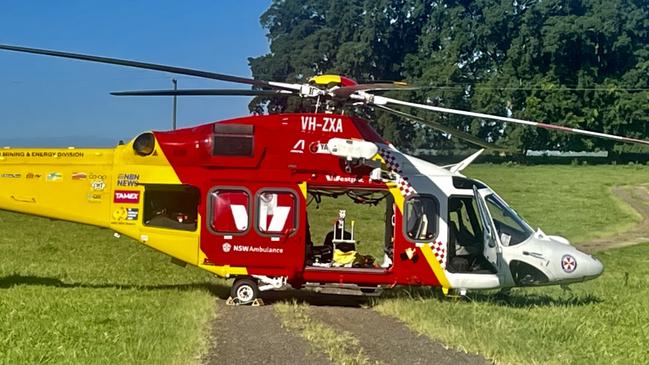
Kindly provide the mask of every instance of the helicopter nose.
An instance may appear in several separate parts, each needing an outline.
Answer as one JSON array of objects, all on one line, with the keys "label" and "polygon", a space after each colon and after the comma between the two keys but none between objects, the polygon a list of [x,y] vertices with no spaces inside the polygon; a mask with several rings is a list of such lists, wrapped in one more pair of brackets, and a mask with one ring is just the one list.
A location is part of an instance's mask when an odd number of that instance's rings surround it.
[{"label": "helicopter nose", "polygon": [[584,278],[584,280],[590,280],[596,278],[602,274],[604,268],[602,262],[596,258],[586,253],[580,252],[582,259],[581,268],[579,268],[580,273]]}]

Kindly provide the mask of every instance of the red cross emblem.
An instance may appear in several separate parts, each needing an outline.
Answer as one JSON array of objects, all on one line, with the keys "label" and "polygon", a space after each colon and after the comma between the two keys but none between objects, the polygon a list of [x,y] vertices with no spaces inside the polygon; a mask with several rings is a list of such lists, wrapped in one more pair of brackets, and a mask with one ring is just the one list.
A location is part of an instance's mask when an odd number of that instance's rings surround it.
[{"label": "red cross emblem", "polygon": [[570,255],[564,255],[561,260],[561,266],[564,271],[568,273],[572,273],[576,268],[577,267],[577,263],[574,257]]}]

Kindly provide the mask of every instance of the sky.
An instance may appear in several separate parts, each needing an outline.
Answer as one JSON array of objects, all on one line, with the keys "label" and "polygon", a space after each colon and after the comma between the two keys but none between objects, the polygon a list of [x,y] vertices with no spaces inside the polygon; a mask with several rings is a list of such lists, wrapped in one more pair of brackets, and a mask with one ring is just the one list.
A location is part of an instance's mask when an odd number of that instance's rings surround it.
[{"label": "sky", "polygon": [[[191,68],[241,76],[251,76],[247,59],[265,54],[269,51],[266,30],[261,27],[259,17],[270,5],[270,0],[232,1],[210,1],[206,0],[176,1],[165,0],[95,1],[69,0],[64,1],[2,0],[0,7],[0,43],[5,44],[89,54]],[[108,94],[112,91],[158,89],[172,89],[172,78],[178,79],[178,88],[250,88],[246,86],[167,73],[0,50],[0,143],[13,142],[14,146],[35,144],[66,145],[73,141],[78,146],[93,144],[113,144],[120,139],[127,140],[146,130],[167,130],[171,128],[172,97],[116,97]],[[248,114],[249,97],[181,97],[178,101],[178,127],[186,127]]]}]

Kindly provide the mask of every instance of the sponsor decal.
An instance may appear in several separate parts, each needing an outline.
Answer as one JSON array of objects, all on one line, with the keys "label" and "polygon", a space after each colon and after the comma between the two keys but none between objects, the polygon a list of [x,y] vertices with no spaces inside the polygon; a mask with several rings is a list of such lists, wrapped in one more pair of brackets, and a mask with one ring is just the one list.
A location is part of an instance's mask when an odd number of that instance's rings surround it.
[{"label": "sponsor decal", "polygon": [[37,174],[30,172],[25,175],[26,179],[40,179],[41,175],[39,174]]},{"label": "sponsor decal", "polygon": [[283,248],[279,248],[259,246],[253,245],[232,245],[232,251],[237,252],[261,253],[282,254],[283,252]]},{"label": "sponsor decal", "polygon": [[63,157],[80,158],[84,157],[84,152],[78,151],[61,151],[57,152],[45,151],[29,151],[25,152],[23,151],[19,152],[9,151],[5,151],[0,154],[3,157],[19,157],[42,158],[59,158]]},{"label": "sponsor decal", "polygon": [[320,143],[320,141],[310,143],[309,148],[310,152],[314,154],[330,154],[329,148],[327,143]]},{"label": "sponsor decal", "polygon": [[102,194],[98,193],[91,193],[87,194],[87,200],[90,202],[100,202],[102,199]]},{"label": "sponsor decal", "polygon": [[63,179],[63,175],[61,173],[57,172],[49,172],[47,176],[47,181],[60,181]]},{"label": "sponsor decal", "polygon": [[107,179],[107,175],[101,174],[90,173],[88,176],[88,179],[93,180],[105,180]]},{"label": "sponsor decal", "polygon": [[92,190],[97,191],[102,191],[105,189],[106,185],[104,181],[102,180],[94,180],[93,182],[92,180],[91,186]]},{"label": "sponsor decal", "polygon": [[71,176],[72,180],[84,180],[89,176],[84,172],[73,172]]},{"label": "sponsor decal", "polygon": [[226,243],[223,244],[222,247],[223,252],[227,253],[230,252],[232,247],[231,244],[230,244],[226,242]]},{"label": "sponsor decal", "polygon": [[341,176],[337,175],[326,175],[326,180],[329,182],[334,182],[355,183],[364,183],[364,178],[350,177]]},{"label": "sponsor decal", "polygon": [[140,174],[125,173],[120,173],[118,176],[117,181],[117,185],[120,186],[126,186],[128,187],[137,186],[139,183]]},{"label": "sponsor decal", "polygon": [[571,273],[574,272],[577,266],[577,262],[576,260],[573,256],[569,255],[564,255],[561,260],[561,266],[563,270],[567,273]]},{"label": "sponsor decal", "polygon": [[139,209],[135,208],[131,208],[119,207],[113,213],[113,219],[112,224],[125,225],[135,225],[134,221],[138,219],[139,213]]},{"label": "sponsor decal", "polygon": [[116,190],[114,193],[114,198],[113,202],[116,203],[120,203],[135,204],[139,203],[140,199],[140,191],[132,191],[120,190]]},{"label": "sponsor decal", "polygon": [[2,173],[1,175],[0,173],[0,178],[12,178],[16,179],[17,178],[21,178],[22,176],[22,174],[18,173]]},{"label": "sponsor decal", "polygon": [[138,219],[139,213],[139,209],[137,208],[126,208],[126,220],[133,221]]}]

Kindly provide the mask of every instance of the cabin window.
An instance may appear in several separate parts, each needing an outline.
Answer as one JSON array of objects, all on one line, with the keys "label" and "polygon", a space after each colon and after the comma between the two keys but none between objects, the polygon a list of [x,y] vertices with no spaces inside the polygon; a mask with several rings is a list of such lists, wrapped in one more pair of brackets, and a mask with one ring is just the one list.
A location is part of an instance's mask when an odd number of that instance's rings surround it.
[{"label": "cabin window", "polygon": [[250,196],[248,192],[243,190],[227,189],[218,189],[210,192],[210,229],[216,233],[243,233],[247,231],[249,227],[249,218]]},{"label": "cabin window", "polygon": [[147,226],[190,231],[195,231],[197,227],[198,208],[200,197],[200,193],[198,188],[186,185],[146,185],[144,195],[144,211],[143,224]]},{"label": "cabin window", "polygon": [[434,197],[428,196],[416,196],[407,200],[405,206],[405,223],[404,227],[407,238],[412,241],[432,241],[437,235],[437,226],[439,206],[437,201]]},{"label": "cabin window", "polygon": [[290,234],[294,232],[297,226],[297,199],[294,193],[286,191],[262,191],[257,196],[257,228],[260,233],[265,234]]},{"label": "cabin window", "polygon": [[213,156],[249,157],[253,155],[254,145],[254,126],[241,124],[222,124],[218,123],[214,125],[213,148]]}]

